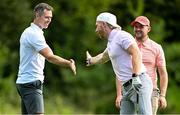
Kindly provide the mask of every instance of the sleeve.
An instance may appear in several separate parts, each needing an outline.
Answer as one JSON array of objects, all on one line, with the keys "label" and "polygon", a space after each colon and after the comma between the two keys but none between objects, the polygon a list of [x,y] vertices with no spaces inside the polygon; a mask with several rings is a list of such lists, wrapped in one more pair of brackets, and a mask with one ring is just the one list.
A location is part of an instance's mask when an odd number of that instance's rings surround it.
[{"label": "sleeve", "polygon": [[157,62],[156,63],[158,67],[166,66],[166,62],[164,52],[161,46],[162,45],[159,45],[158,50],[157,59],[156,60]]},{"label": "sleeve", "polygon": [[119,43],[123,49],[127,50],[130,46],[131,45],[134,43],[136,43],[134,38],[131,34],[127,33],[121,36],[120,34],[121,37],[118,42],[119,42]]},{"label": "sleeve", "polygon": [[43,49],[47,47],[49,47],[46,42],[44,36],[40,34],[31,34],[31,35],[28,40],[28,43],[38,52]]}]

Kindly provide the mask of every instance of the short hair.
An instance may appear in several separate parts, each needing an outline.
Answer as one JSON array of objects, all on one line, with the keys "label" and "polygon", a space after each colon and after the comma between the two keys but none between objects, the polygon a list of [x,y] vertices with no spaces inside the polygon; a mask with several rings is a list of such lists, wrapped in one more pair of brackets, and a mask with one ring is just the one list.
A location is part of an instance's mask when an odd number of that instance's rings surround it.
[{"label": "short hair", "polygon": [[45,8],[47,10],[53,11],[53,7],[49,5],[46,3],[40,3],[36,5],[34,9],[34,12],[39,14],[39,16],[42,16],[44,13]]}]

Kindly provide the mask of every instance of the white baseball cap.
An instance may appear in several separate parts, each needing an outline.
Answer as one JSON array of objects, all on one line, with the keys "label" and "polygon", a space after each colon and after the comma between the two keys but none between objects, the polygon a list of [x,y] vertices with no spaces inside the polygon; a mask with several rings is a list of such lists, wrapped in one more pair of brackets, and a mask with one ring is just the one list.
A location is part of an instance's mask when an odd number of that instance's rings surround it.
[{"label": "white baseball cap", "polygon": [[101,21],[106,22],[115,27],[119,27],[117,28],[121,27],[117,24],[117,19],[115,15],[112,14],[107,12],[102,12],[104,13],[101,13],[97,16],[96,21]]}]

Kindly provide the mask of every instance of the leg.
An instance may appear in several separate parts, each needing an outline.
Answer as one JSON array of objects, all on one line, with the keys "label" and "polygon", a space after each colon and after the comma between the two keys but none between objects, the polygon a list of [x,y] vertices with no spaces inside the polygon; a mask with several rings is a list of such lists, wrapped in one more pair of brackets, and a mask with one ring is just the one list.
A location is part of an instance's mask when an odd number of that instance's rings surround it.
[{"label": "leg", "polygon": [[27,114],[43,114],[44,112],[44,105],[43,98],[42,89],[42,85],[41,81],[37,80],[39,81],[30,82],[32,83],[21,84],[17,84],[17,86],[20,96],[21,94],[22,106],[22,112],[24,115],[25,111]]},{"label": "leg", "polygon": [[21,111],[23,115],[25,115],[29,113],[27,111],[24,103],[22,99],[21,102]]},{"label": "leg", "polygon": [[44,109],[43,96],[39,93],[36,92],[29,94],[23,97],[24,102],[26,106],[28,113],[33,114],[43,114],[44,113]]},{"label": "leg", "polygon": [[28,114],[27,110],[26,109],[25,105],[23,101],[22,96],[20,92],[21,92],[21,85],[16,85],[18,93],[21,99],[21,113],[24,115]]},{"label": "leg", "polygon": [[154,89],[152,95],[151,99],[152,105],[152,114],[155,115],[157,114],[158,107],[159,93],[159,89]]},{"label": "leg", "polygon": [[132,96],[133,98],[135,94],[136,96],[136,93],[132,87],[132,86],[131,82],[129,85],[125,86],[122,87],[122,91],[123,95],[121,102],[120,110],[120,114],[124,115],[129,114],[135,114],[135,104],[133,100],[132,101]]},{"label": "leg", "polygon": [[132,101],[128,100],[122,100],[121,103],[120,110],[120,114],[123,115],[132,114],[130,115],[135,114],[135,105]]},{"label": "leg", "polygon": [[141,78],[142,84],[142,88],[140,89],[139,96],[139,113],[142,114],[148,115],[152,115],[152,111],[151,100],[152,91],[153,85],[152,87],[152,82],[149,76],[146,76],[146,74],[144,74],[139,78]]}]

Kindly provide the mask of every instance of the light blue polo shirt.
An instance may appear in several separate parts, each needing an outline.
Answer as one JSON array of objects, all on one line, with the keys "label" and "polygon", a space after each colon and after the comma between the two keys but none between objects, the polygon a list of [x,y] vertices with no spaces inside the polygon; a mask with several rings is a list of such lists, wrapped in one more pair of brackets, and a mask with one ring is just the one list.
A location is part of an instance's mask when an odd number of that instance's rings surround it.
[{"label": "light blue polo shirt", "polygon": [[[127,81],[132,78],[132,61],[131,56],[127,51],[127,50],[131,44],[136,43],[136,42],[132,35],[125,31],[118,29],[113,29],[110,34],[108,38],[108,42],[107,46],[108,54],[110,58],[113,68],[114,71],[116,75],[119,80],[124,82]],[[141,68],[141,72],[145,72],[146,70],[144,65],[142,64]]]},{"label": "light blue polo shirt", "polygon": [[17,84],[21,84],[35,81],[36,80],[41,80],[42,83],[44,80],[44,76],[43,69],[44,71],[45,58],[38,52],[41,50],[47,47],[49,47],[46,42],[44,37],[42,29],[38,27],[38,26],[33,23],[31,23],[30,27],[26,28],[22,34],[20,38],[20,62],[19,66],[18,77],[16,82]]}]

